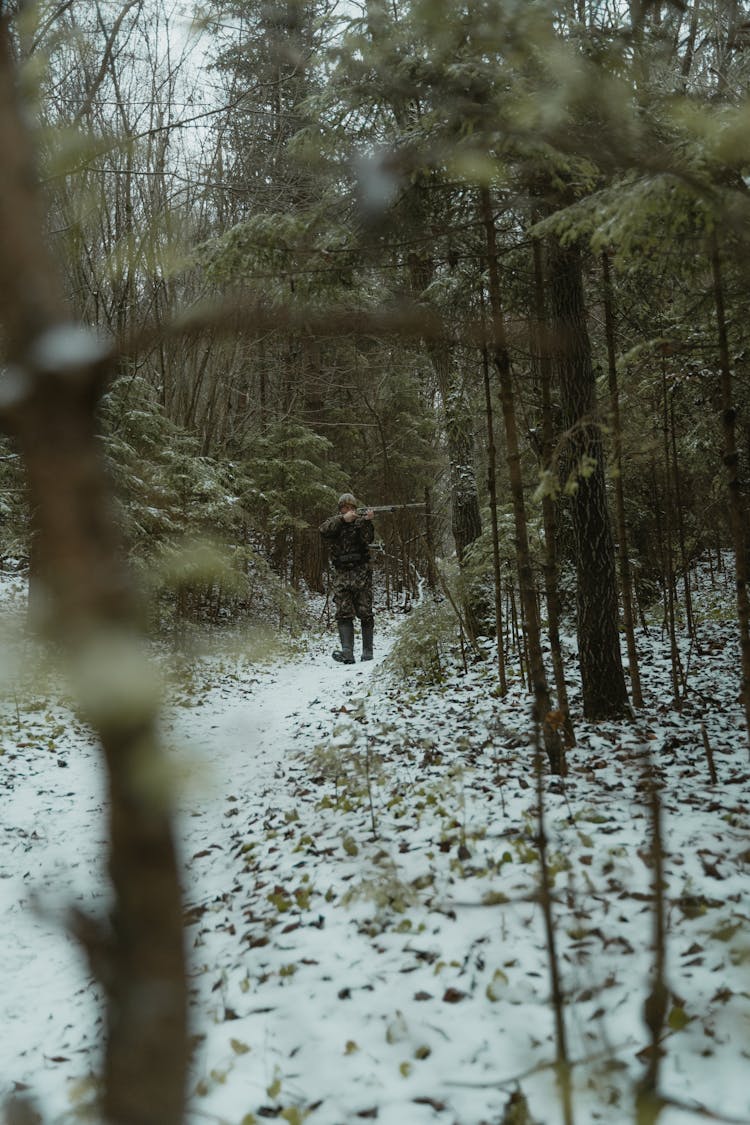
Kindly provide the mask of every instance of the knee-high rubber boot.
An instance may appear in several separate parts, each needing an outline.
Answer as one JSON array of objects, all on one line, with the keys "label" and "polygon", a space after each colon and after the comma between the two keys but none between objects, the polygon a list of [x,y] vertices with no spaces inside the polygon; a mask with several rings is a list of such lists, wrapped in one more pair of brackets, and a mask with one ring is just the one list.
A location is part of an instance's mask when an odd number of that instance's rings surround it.
[{"label": "knee-high rubber boot", "polygon": [[333,653],[333,659],[339,662],[347,664],[351,664],[355,662],[353,650],[354,644],[354,624],[352,619],[338,620],[338,629],[341,647],[341,650]]},{"label": "knee-high rubber boot", "polygon": [[362,650],[361,661],[368,661],[373,659],[373,644],[374,624],[372,620],[368,621],[361,622],[362,636]]}]

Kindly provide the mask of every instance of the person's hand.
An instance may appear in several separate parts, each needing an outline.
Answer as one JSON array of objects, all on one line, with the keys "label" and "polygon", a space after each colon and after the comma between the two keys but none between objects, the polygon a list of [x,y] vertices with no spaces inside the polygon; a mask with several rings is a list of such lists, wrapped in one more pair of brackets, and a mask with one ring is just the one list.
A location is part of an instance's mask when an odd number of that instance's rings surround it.
[{"label": "person's hand", "polygon": [[350,508],[345,510],[342,514],[342,518],[346,523],[350,523],[354,521],[357,517],[357,513],[355,509]]},{"label": "person's hand", "polygon": [[368,509],[363,513],[363,517],[368,520],[372,520],[374,517],[374,512],[372,509]]}]

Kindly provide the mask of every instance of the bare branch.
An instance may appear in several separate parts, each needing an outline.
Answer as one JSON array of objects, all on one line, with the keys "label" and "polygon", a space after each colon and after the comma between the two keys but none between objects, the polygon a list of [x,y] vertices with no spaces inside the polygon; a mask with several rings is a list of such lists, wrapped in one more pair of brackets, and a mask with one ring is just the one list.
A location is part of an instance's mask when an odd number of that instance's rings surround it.
[{"label": "bare branch", "polygon": [[90,111],[97,93],[102,84],[111,61],[115,42],[123,22],[132,8],[141,4],[143,0],[127,0],[114,23],[107,39],[99,70],[90,88],[82,105],[75,116],[75,121],[80,122]]}]

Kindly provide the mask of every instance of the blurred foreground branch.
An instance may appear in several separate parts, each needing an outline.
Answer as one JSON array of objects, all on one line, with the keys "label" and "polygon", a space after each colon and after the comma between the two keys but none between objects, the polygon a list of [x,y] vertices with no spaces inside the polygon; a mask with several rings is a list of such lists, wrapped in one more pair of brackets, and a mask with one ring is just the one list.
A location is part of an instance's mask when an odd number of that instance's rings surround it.
[{"label": "blurred foreground branch", "polygon": [[137,631],[137,603],[126,571],[100,455],[94,417],[98,394],[111,359],[95,337],[79,326],[68,324],[63,294],[43,237],[43,213],[24,108],[20,103],[8,18],[0,17],[0,243],[0,323],[7,366],[0,376],[0,422],[18,441],[26,466],[31,510],[35,513],[34,579],[46,629],[61,646],[79,691],[78,708],[99,734],[108,772],[110,828],[109,871],[115,896],[110,924],[90,919],[76,928],[106,993],[107,1006],[103,1117],[116,1125],[178,1125],[182,1121],[187,1053],[186,996],[181,900],[168,795],[156,732],[157,699],[145,671]]}]

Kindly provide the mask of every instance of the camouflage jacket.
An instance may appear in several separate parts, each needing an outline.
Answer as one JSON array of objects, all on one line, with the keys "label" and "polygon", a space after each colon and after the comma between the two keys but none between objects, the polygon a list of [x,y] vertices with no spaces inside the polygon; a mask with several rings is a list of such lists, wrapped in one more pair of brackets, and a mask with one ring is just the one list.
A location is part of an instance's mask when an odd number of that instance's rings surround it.
[{"label": "camouflage jacket", "polygon": [[348,524],[340,515],[335,515],[324,522],[320,527],[320,534],[329,546],[333,566],[338,570],[370,564],[368,545],[374,540],[374,528],[372,520],[366,520],[362,515]]}]

